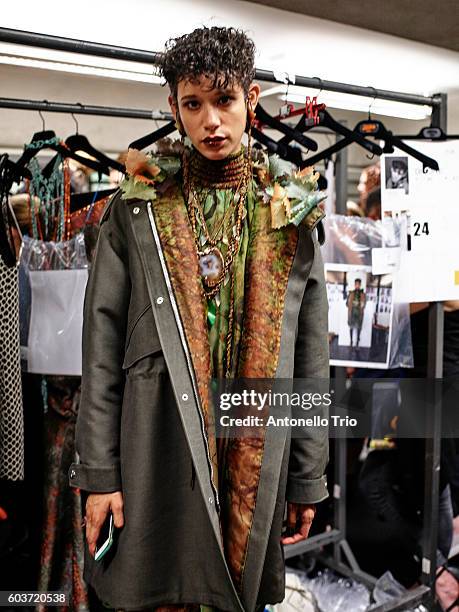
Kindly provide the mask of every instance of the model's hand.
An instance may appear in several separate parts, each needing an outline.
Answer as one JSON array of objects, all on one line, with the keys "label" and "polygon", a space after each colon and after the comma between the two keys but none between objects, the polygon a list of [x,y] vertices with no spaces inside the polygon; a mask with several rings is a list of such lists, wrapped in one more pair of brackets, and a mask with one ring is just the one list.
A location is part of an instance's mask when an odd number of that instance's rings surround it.
[{"label": "model's hand", "polygon": [[308,536],[310,528],[316,512],[316,507],[312,504],[304,504],[288,503],[287,512],[287,526],[291,533],[289,536],[281,538],[282,544],[288,545],[293,544],[306,539]]},{"label": "model's hand", "polygon": [[90,494],[87,499],[86,506],[86,516],[85,520],[86,530],[86,538],[90,553],[94,558],[96,545],[100,530],[105,521],[110,510],[113,515],[115,527],[120,528],[124,526],[123,501],[122,493],[119,491],[114,493],[104,494]]}]

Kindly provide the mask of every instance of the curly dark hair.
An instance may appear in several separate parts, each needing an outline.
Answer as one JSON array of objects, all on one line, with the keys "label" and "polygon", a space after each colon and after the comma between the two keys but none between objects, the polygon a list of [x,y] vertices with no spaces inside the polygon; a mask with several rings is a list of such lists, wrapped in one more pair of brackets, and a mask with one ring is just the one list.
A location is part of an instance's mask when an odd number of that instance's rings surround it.
[{"label": "curly dark hair", "polygon": [[252,40],[242,31],[234,28],[216,27],[201,27],[188,34],[168,40],[160,64],[160,73],[165,79],[169,85],[172,95],[176,98],[178,82],[183,79],[195,79],[202,75],[212,79],[212,88],[224,88],[237,84],[241,85],[246,95],[255,74],[254,62],[255,46]]}]

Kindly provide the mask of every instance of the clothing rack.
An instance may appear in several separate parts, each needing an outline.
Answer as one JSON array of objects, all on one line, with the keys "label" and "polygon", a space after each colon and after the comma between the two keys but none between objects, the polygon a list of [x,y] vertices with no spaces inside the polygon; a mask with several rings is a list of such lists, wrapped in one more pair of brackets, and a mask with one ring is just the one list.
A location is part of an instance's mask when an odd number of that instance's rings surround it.
[{"label": "clothing rack", "polygon": [[[162,55],[161,53],[75,39],[0,27],[0,41],[9,43],[89,55],[127,61],[158,65]],[[319,77],[309,77],[294,75],[284,72],[279,74],[273,71],[257,69],[255,75],[256,80],[275,83],[282,82],[299,85],[305,87],[317,87],[324,90],[408,103],[435,107],[443,105],[440,95],[428,96],[377,89],[371,86],[365,87],[320,79]]]},{"label": "clothing rack", "polygon": [[[422,585],[397,600],[379,607],[374,610],[399,610],[421,602],[433,602],[436,561],[441,430],[441,398],[437,396],[434,409],[430,415],[432,438],[426,440],[424,526],[422,572]],[[329,565],[345,575],[354,577],[369,585],[374,584],[375,579],[361,571],[345,538],[346,440],[342,438],[336,440],[334,501],[335,526],[332,531],[317,535],[286,549],[286,557],[317,550],[327,544],[333,544],[333,556],[322,557]],[[447,95],[443,93],[428,96],[383,90],[368,87],[323,80],[318,77],[308,77],[257,69],[255,76],[257,80],[274,83],[288,83],[320,90],[332,91],[419,105],[426,105],[432,108],[431,125],[447,131]],[[160,53],[5,28],[0,28],[0,42],[31,46],[121,60],[157,65],[161,57]],[[8,100],[3,97],[0,107],[59,112],[68,112],[137,118],[154,118],[151,111],[138,111],[134,109],[111,109],[102,107],[90,107],[86,105],[67,105],[75,110],[63,110],[62,103],[52,103],[17,100]],[[428,378],[441,378],[443,369],[443,334],[444,316],[442,303],[438,302],[429,305]],[[337,188],[337,212],[344,213],[347,191],[347,157],[344,149],[338,159],[336,178]],[[132,115],[109,113],[108,110],[133,111]],[[45,104],[45,108],[35,108],[33,104]],[[136,112],[148,114],[136,117]],[[348,565],[341,560],[344,554]],[[105,108],[106,112],[97,112],[100,108]]]},{"label": "clothing rack", "polygon": [[61,113],[91,115],[113,117],[162,121],[173,121],[172,113],[158,110],[137,109],[91,105],[79,103],[75,103],[51,102],[47,100],[33,100],[9,98],[0,97],[0,108],[14,109]]}]

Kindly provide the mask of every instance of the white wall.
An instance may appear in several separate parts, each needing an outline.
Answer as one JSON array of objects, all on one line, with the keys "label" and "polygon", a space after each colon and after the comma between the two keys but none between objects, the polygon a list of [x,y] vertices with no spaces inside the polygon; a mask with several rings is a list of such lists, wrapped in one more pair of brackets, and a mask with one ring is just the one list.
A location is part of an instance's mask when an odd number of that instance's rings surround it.
[{"label": "white wall", "polygon": [[446,89],[458,88],[459,53],[362,29],[236,0],[221,2],[205,0],[97,0],[80,0],[76,3],[66,5],[54,0],[19,0],[2,4],[2,26],[159,51],[168,37],[185,33],[197,26],[215,24],[233,25],[248,30],[255,40],[258,50],[257,67],[271,69],[276,65],[279,69],[305,75],[316,76],[319,65],[321,78],[376,86],[382,88],[421,93],[430,93]]}]

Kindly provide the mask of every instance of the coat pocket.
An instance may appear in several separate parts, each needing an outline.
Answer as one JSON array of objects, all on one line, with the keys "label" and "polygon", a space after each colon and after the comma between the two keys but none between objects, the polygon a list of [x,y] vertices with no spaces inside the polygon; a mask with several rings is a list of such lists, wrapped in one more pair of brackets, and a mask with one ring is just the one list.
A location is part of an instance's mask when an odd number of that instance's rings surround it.
[{"label": "coat pocket", "polygon": [[124,359],[122,367],[125,370],[132,368],[135,364],[146,356],[161,352],[162,350],[153,315],[151,303],[140,313],[134,322],[129,334],[125,351]]}]

